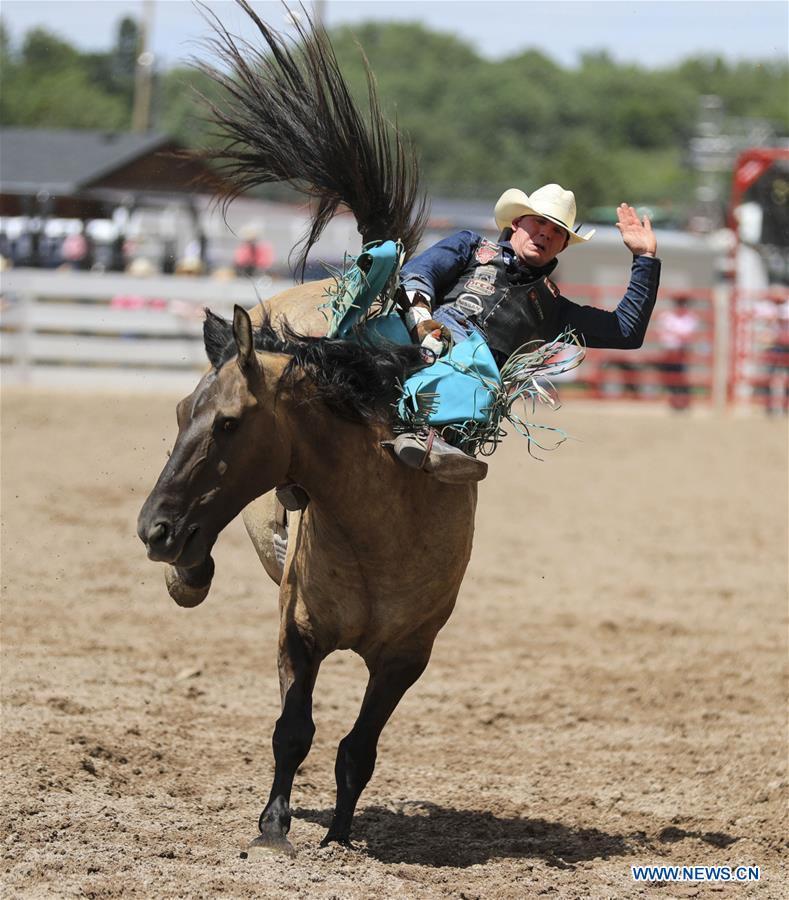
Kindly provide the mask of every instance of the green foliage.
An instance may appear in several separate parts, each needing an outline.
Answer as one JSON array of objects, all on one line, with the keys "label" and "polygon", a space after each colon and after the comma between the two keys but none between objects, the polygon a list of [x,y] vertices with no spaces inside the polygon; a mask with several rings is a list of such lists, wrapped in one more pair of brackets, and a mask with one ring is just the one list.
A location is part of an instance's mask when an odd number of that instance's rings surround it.
[{"label": "green foliage", "polygon": [[27,33],[18,52],[12,45],[6,31],[2,31],[3,53],[3,89],[0,93],[0,124],[33,127],[66,128],[99,128],[109,130],[127,130],[129,121],[129,112],[133,87],[119,80],[113,68],[114,54],[81,53],[56,36],[40,28]]},{"label": "green foliage", "polygon": [[129,17],[125,17],[119,24],[117,34],[115,47],[112,56],[112,71],[114,79],[117,83],[133,83],[135,74],[136,60],[139,52],[140,30],[136,22]]},{"label": "green foliage", "polygon": [[44,74],[78,65],[80,56],[79,52],[70,45],[44,29],[38,28],[29,32],[24,39],[21,50],[21,62],[33,77]]},{"label": "green foliage", "polygon": [[605,53],[587,54],[577,69],[565,69],[534,49],[494,64],[478,57],[470,47],[450,36],[427,31],[419,25],[369,25],[355,29],[343,28],[332,34],[337,54],[358,101],[365,101],[360,47],[370,60],[383,104],[398,125],[412,136],[420,152],[427,185],[435,195],[488,197],[511,185],[531,186],[555,180],[574,188],[583,210],[616,200],[669,205],[685,203],[692,194],[695,181],[684,160],[686,148],[697,127],[700,94],[713,93],[722,97],[727,116],[768,119],[779,134],[789,134],[787,89],[789,66],[774,64],[726,64],[720,61],[697,60],[669,70],[647,70],[638,66],[617,64]]},{"label": "green foliage", "polygon": [[96,53],[84,54],[80,60],[92,84],[102,85],[107,94],[121,98],[126,110],[131,110],[133,101],[136,61],[139,49],[139,30],[137,24],[131,18],[123,18],[119,24],[117,32],[115,45],[111,53]]},{"label": "green foliage", "polygon": [[31,78],[23,67],[8,67],[4,72],[4,88],[0,96],[0,123],[7,125],[58,128],[87,128],[111,130],[127,130],[128,116],[123,102],[94,83],[86,72],[76,67],[66,68],[59,72],[44,71]]},{"label": "green foliage", "polygon": [[11,51],[11,43],[9,34],[4,22],[0,18],[0,64],[5,63],[6,62]]},{"label": "green foliage", "polygon": [[678,76],[698,94],[717,94],[723,98],[728,116],[764,118],[773,121],[785,134],[789,128],[789,66],[775,62],[729,65],[720,57],[701,57],[685,61],[678,69]]},{"label": "green foliage", "polygon": [[163,74],[158,83],[157,109],[158,113],[157,129],[177,136],[184,145],[196,149],[202,149],[220,145],[220,136],[213,134],[208,117],[207,102],[221,102],[221,93],[215,82],[203,73],[194,69],[178,68]]},{"label": "green foliage", "polygon": [[[530,187],[553,180],[574,188],[583,210],[623,201],[680,206],[692,195],[695,175],[686,164],[686,147],[697,128],[700,96],[711,93],[722,98],[725,131],[729,117],[767,120],[778,134],[789,134],[789,65],[776,63],[728,63],[718,58],[694,58],[670,69],[654,70],[615,63],[605,52],[585,55],[576,69],[564,68],[533,48],[496,63],[480,58],[469,45],[448,34],[429,31],[418,24],[365,24],[354,28],[342,27],[331,34],[337,55],[353,94],[363,109],[368,95],[363,60],[365,54],[375,74],[377,91],[388,116],[413,139],[421,158],[426,185],[434,195],[488,198],[510,186]],[[109,53],[82,53],[43,29],[32,30],[15,49],[0,22],[4,90],[0,94],[0,122],[5,125],[129,129],[140,30],[133,18],[120,21],[115,44]],[[181,68],[156,74],[154,128],[171,133],[189,147],[209,147],[219,142],[205,120],[208,99],[222,103],[215,84],[200,72]]]}]

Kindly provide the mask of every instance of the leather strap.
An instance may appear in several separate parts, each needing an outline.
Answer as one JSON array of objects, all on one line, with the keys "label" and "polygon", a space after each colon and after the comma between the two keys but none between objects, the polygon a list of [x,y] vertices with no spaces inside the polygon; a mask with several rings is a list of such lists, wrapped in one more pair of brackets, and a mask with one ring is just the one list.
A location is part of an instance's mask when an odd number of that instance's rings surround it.
[{"label": "leather strap", "polygon": [[425,454],[419,466],[420,469],[424,469],[429,457],[436,434],[435,428],[429,428],[427,436]]},{"label": "leather strap", "polygon": [[278,527],[283,529],[287,529],[287,511],[279,499],[275,499],[275,522]]}]

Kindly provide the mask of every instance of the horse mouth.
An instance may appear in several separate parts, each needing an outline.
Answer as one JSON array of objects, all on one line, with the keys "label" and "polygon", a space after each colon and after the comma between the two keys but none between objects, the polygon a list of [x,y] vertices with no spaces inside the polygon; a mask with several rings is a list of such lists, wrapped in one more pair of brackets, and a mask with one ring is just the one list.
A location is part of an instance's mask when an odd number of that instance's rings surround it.
[{"label": "horse mouth", "polygon": [[189,531],[178,556],[170,562],[179,568],[187,569],[192,568],[201,564],[205,561],[208,551],[204,538],[204,534],[198,525],[194,525],[189,528]]},{"label": "horse mouth", "polygon": [[153,547],[149,544],[147,549],[149,559],[168,563],[183,569],[188,569],[202,564],[205,560],[210,549],[204,538],[204,534],[199,525],[194,525],[189,527],[185,538],[179,547],[171,545],[166,548]]}]

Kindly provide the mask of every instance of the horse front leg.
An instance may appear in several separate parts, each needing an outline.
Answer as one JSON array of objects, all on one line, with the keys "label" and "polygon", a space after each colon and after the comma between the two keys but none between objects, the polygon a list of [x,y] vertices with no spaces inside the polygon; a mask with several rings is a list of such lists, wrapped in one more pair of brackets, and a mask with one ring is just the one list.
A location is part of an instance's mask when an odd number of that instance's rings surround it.
[{"label": "horse front leg", "polygon": [[286,837],[291,825],[290,795],[296,771],[309,752],[315,729],[312,717],[312,695],[322,657],[316,653],[311,641],[300,632],[294,622],[282,626],[280,633],[278,662],[282,703],[282,713],[275,726],[272,742],[275,761],[274,777],[269,799],[259,819],[260,835],[252,842],[251,847],[265,847],[292,855],[296,852]]},{"label": "horse front leg", "polygon": [[333,821],[320,846],[326,846],[332,841],[345,845],[350,845],[351,824],[358,799],[373,774],[376,760],[378,739],[386,723],[408,688],[416,682],[426,667],[430,654],[430,648],[427,652],[400,658],[390,656],[371,667],[371,674],[358,718],[349,734],[340,742],[336,759],[335,772],[337,787],[337,798]]}]

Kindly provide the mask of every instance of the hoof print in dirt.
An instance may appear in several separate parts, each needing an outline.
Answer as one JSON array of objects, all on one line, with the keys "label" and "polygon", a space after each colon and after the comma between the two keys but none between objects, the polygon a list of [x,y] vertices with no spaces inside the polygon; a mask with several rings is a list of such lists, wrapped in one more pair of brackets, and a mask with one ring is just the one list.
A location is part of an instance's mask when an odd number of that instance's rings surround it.
[{"label": "hoof print in dirt", "polygon": [[277,854],[293,857],[297,856],[297,851],[286,837],[282,836],[273,836],[260,834],[248,846],[241,858],[250,858],[266,856]]}]

